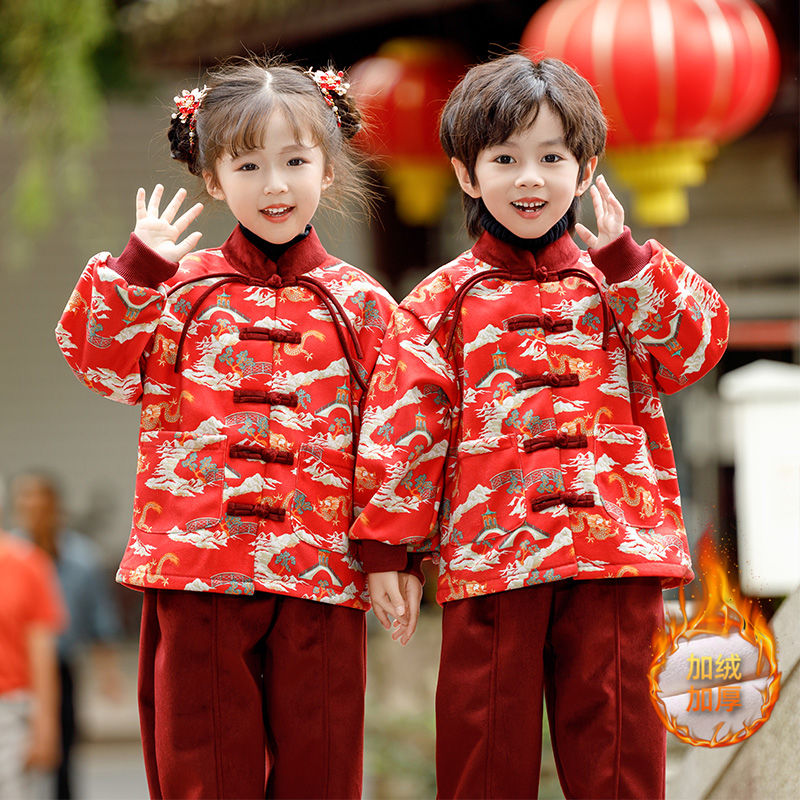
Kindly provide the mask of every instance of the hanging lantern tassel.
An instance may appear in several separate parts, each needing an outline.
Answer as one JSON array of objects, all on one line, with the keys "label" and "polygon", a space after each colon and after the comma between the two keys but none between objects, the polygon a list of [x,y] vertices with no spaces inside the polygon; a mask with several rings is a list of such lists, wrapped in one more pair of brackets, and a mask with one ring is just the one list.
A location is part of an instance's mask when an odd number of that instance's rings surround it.
[{"label": "hanging lantern tassel", "polygon": [[367,122],[353,142],[382,163],[383,180],[395,198],[397,217],[409,225],[430,226],[436,224],[443,212],[448,191],[456,185],[450,166],[441,149],[438,139],[438,118],[447,97],[465,70],[464,57],[447,43],[423,39],[394,39],[382,45],[377,54],[358,62],[350,71],[352,91]]},{"label": "hanging lantern tassel", "polygon": [[633,192],[633,213],[642,224],[653,226],[673,226],[685,224],[689,217],[689,207],[686,187],[702,185],[706,176],[706,163],[715,157],[717,148],[710,140],[689,140],[609,149],[607,156],[617,175]]},{"label": "hanging lantern tassel", "polygon": [[384,175],[384,180],[395,197],[397,214],[399,218],[409,225],[433,225],[441,217],[448,191],[452,183],[452,173],[446,162],[427,164],[401,161],[391,166]]}]

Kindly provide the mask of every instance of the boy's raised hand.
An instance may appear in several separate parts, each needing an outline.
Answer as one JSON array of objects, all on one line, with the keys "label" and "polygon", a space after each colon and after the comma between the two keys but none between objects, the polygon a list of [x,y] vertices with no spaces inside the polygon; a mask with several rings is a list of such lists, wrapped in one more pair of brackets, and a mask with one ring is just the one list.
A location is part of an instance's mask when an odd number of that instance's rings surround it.
[{"label": "boy's raised hand", "polygon": [[196,219],[203,209],[203,205],[199,202],[175,220],[175,217],[187,194],[186,189],[180,188],[161,214],[159,208],[163,192],[163,185],[157,183],[147,203],[144,189],[139,187],[136,197],[136,224],[134,233],[142,242],[155,251],[163,258],[169,261],[177,262],[196,247],[203,233],[193,232],[180,242],[177,241],[190,224]]},{"label": "boy's raised hand", "polygon": [[596,183],[590,187],[590,193],[597,222],[598,233],[596,237],[590,230],[580,223],[576,224],[575,231],[584,242],[591,248],[600,248],[611,243],[624,232],[624,209],[610,189],[603,175],[596,178]]},{"label": "boy's raised hand", "polygon": [[371,573],[367,576],[368,586],[375,615],[384,628],[389,630],[393,627],[392,638],[404,645],[410,640],[416,628],[419,616],[422,593],[422,584],[416,576],[390,571]]}]

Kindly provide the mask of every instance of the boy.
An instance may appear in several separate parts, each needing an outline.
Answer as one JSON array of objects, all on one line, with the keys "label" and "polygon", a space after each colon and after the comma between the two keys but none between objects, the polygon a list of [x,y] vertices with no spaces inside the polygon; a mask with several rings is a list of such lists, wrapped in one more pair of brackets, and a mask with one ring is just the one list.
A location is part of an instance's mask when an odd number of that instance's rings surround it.
[{"label": "boy", "polygon": [[[350,533],[360,546],[378,618],[396,617],[396,637],[407,642],[415,623],[417,588],[410,577],[397,578],[409,550],[438,550],[438,599],[443,605],[443,639],[437,695],[437,776],[439,797],[536,797],[540,761],[542,693],[546,696],[557,768],[566,797],[664,797],[665,734],[648,697],[651,636],[663,621],[661,589],[692,580],[674,461],[657,392],[673,392],[699,379],[721,358],[727,338],[727,308],[712,287],[654,240],[639,247],[623,224],[624,210],[601,177],[590,190],[599,233],[575,223],[578,199],[589,187],[605,142],[606,123],[591,85],[560,61],[512,55],[472,68],[447,100],[439,135],[463,190],[468,232],[479,238],[474,247],[424,280],[400,305],[385,339],[366,407],[359,451],[357,501],[362,510]],[[589,246],[581,252],[569,235],[574,229]]]}]

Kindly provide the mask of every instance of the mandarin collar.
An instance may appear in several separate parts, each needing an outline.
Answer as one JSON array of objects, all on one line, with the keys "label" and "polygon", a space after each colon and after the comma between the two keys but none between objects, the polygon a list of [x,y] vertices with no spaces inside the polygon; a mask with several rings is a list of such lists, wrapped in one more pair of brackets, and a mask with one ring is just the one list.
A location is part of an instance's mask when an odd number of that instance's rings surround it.
[{"label": "mandarin collar", "polygon": [[220,249],[230,265],[250,278],[267,279],[276,274],[287,280],[298,276],[320,266],[327,266],[338,261],[326,252],[313,227],[305,237],[287,249],[275,262],[245,237],[238,224]]},{"label": "mandarin collar", "polygon": [[578,261],[582,251],[575,243],[569,233],[565,233],[558,239],[535,253],[515,246],[499,239],[485,230],[471,249],[472,255],[493,267],[508,270],[514,279],[527,279],[535,277],[535,272],[545,270],[549,273],[571,267]]}]

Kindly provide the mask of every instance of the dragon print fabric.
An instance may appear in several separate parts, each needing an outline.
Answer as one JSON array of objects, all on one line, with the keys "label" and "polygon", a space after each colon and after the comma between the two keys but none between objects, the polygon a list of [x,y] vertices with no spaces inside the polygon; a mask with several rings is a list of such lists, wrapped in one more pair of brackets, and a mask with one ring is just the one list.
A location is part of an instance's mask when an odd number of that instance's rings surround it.
[{"label": "dragon print fabric", "polygon": [[273,263],[236,229],[223,247],[186,255],[174,276],[152,287],[131,285],[114,269],[115,261],[107,252],[90,259],[56,329],[59,344],[74,373],[91,389],[123,404],[142,404],[133,526],[117,580],[133,586],[247,594],[264,591],[364,609],[369,607],[364,572],[349,550],[348,529],[351,523],[355,444],[359,423],[359,406],[395,303],[379,284],[365,273],[325,253],[314,231]]},{"label": "dragon print fabric", "polygon": [[611,285],[567,234],[534,256],[484,233],[474,247],[421,282],[397,309],[384,340],[365,409],[356,470],[357,517],[350,536],[434,552],[439,566],[438,600],[442,602],[557,580],[659,575],[667,587],[693,578],[681,507],[675,463],[658,392],[674,392],[700,379],[721,357],[727,340],[728,310],[716,291],[689,267],[655,241],[648,242],[649,262],[634,277]]}]

